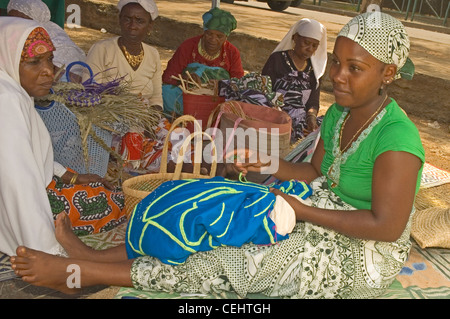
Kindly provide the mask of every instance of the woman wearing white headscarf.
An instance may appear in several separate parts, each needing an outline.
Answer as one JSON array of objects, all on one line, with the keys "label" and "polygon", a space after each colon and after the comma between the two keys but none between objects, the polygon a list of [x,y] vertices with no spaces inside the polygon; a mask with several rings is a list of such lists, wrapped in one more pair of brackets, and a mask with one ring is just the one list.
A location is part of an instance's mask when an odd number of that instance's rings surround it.
[{"label": "woman wearing white headscarf", "polygon": [[70,63],[78,61],[85,61],[86,57],[84,51],[75,44],[61,27],[55,23],[51,21],[51,13],[47,5],[41,0],[10,0],[7,7],[8,16],[13,16],[30,19],[34,20],[43,26],[47,31],[55,47],[53,64],[59,68],[67,67]]},{"label": "woman wearing white headscarf", "polygon": [[[121,35],[100,41],[94,44],[90,49],[87,56],[86,62],[91,68],[94,75],[98,74],[94,80],[100,83],[106,82],[119,77],[125,77],[126,81],[130,82],[132,92],[140,94],[148,100],[149,105],[158,105],[162,107],[162,76],[160,56],[157,50],[144,42],[145,39],[152,29],[154,21],[158,16],[158,10],[154,0],[121,0],[117,5],[119,12],[119,21],[121,28]],[[83,80],[87,80],[87,75],[84,75]]]},{"label": "woman wearing white headscarf", "polygon": [[[151,31],[155,20],[158,16],[158,8],[153,0],[120,0],[117,5],[119,12],[119,22],[122,35],[99,41],[90,48],[87,57],[86,62],[91,68],[94,75],[94,80],[99,83],[104,83],[115,79],[124,77],[125,81],[130,84],[130,91],[143,97],[149,106],[163,106],[162,89],[162,67],[159,53],[156,49],[144,42]],[[120,138],[114,138],[114,148],[119,150],[124,160],[130,164],[126,169],[147,169],[158,162],[149,160],[154,153],[154,148],[147,146],[155,141],[144,137],[141,131],[137,132],[133,129]],[[86,73],[83,77],[83,81],[87,81],[89,77]],[[149,147],[149,152],[143,151]]]},{"label": "woman wearing white headscarf", "polygon": [[[65,168],[54,162],[51,139],[47,129],[34,107],[34,100],[22,86],[19,71],[19,65],[25,42],[30,33],[39,26],[35,21],[10,17],[0,17],[0,40],[2,44],[0,48],[0,144],[2,148],[0,154],[0,251],[9,255],[13,255],[17,246],[25,243],[52,254],[63,252],[55,238],[53,217],[46,191],[46,187],[51,181],[54,174],[61,176],[66,172]],[[44,71],[43,77],[50,86],[53,80],[53,66],[49,65]]]},{"label": "woman wearing white headscarf", "polygon": [[281,93],[284,104],[281,108],[291,116],[293,129],[292,138],[294,141],[317,129],[321,122],[321,118],[317,119],[317,114],[319,110],[320,92],[320,79],[325,71],[327,60],[327,39],[326,28],[320,23],[311,19],[304,18],[294,24],[270,56],[262,70],[262,74],[270,76],[272,81],[272,88],[274,92]]},{"label": "woman wearing white headscarf", "polygon": [[[55,255],[63,251],[55,238],[54,231],[53,213],[67,213],[70,219],[79,225],[80,232],[94,232],[96,226],[101,232],[125,220],[123,205],[115,204],[122,193],[110,191],[102,187],[101,183],[108,187],[112,186],[99,176],[94,174],[76,174],[54,161],[54,156],[50,134],[34,106],[34,97],[42,97],[48,94],[53,84],[54,78],[53,52],[55,48],[46,30],[32,20],[13,17],[0,17],[0,24],[0,107],[0,251],[9,255],[14,254],[17,246],[26,244]],[[68,195],[74,192],[80,194],[76,202],[68,199]]]}]

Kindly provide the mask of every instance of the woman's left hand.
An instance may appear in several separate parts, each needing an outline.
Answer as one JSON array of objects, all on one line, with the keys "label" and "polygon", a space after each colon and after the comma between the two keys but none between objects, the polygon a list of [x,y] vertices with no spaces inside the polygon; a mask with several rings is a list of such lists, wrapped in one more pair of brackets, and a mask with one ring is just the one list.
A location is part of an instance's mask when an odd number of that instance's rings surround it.
[{"label": "woman's left hand", "polygon": [[68,170],[61,176],[62,182],[68,185],[72,183],[75,184],[85,184],[94,183],[98,182],[103,184],[107,189],[112,190],[114,189],[114,185],[105,179],[100,176],[96,174],[77,174]]},{"label": "woman's left hand", "polygon": [[307,127],[304,131],[304,132],[306,135],[314,131],[318,128],[317,121],[317,117],[314,115],[309,115],[306,117],[306,121]]},{"label": "woman's left hand", "polygon": [[101,183],[107,188],[111,190],[114,189],[114,185],[112,184],[104,178],[96,174],[79,174],[77,180],[76,178],[75,184],[82,184],[97,183],[95,182]]}]

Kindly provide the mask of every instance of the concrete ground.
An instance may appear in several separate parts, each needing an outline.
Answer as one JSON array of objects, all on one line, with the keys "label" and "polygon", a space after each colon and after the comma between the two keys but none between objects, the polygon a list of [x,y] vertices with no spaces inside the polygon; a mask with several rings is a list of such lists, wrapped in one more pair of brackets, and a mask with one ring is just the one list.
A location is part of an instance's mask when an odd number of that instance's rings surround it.
[{"label": "concrete ground", "polygon": [[[334,8],[313,6],[306,1],[298,8],[290,8],[283,12],[275,12],[270,10],[266,4],[253,1],[247,2],[237,1],[234,5],[222,3],[221,7],[232,12],[238,18],[238,27],[236,33],[251,35],[256,38],[262,38],[273,41],[273,46],[281,39],[293,23],[303,17],[309,17],[320,21],[326,25],[329,39],[328,43],[329,47],[328,51],[331,52],[336,34],[355,12]],[[436,20],[431,22],[418,18],[413,23],[403,21],[407,27],[412,40],[412,51],[411,56],[416,64],[417,72],[442,79],[450,80],[450,37],[449,27],[442,28]],[[112,298],[119,288],[98,286],[83,290],[81,294],[68,296],[49,289],[31,286],[19,279],[0,282],[0,299],[57,299]],[[171,19],[197,25],[201,24],[201,15],[211,7],[211,0],[193,0],[189,1],[173,0],[157,0],[161,19]],[[66,30],[79,46],[86,50],[99,38],[115,35],[111,33],[100,33],[100,27],[89,29],[83,27],[79,30]],[[98,6],[98,12],[106,12],[105,5],[116,4],[119,0],[66,0],[66,4],[70,3],[91,2]],[[173,47],[158,45],[164,67],[173,52]],[[111,32],[110,25],[117,24],[112,16],[106,15],[110,23],[104,27]],[[82,26],[95,23],[92,18],[87,17],[82,20]],[[443,133],[442,138],[448,146],[448,131]],[[443,157],[448,159],[448,151],[436,155]],[[176,37],[172,34],[165,34],[166,39]],[[182,32],[176,36],[182,38],[188,37]],[[438,166],[446,169],[450,168],[434,163]],[[398,16],[403,19],[403,14]]]}]

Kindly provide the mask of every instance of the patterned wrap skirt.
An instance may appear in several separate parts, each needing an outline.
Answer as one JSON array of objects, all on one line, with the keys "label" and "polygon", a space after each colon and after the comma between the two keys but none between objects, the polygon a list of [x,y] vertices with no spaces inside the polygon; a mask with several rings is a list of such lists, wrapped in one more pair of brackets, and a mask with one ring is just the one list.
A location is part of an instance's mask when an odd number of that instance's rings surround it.
[{"label": "patterned wrap skirt", "polygon": [[47,192],[54,218],[60,213],[65,212],[71,220],[74,233],[78,236],[82,236],[101,232],[105,232],[112,229],[126,221],[127,219],[124,209],[124,194],[118,187],[114,190],[108,190],[100,183],[92,183],[85,185],[67,185],[63,183],[59,177],[54,176],[52,181],[47,188]]},{"label": "patterned wrap skirt", "polygon": [[[223,246],[210,251],[194,253],[184,263],[176,266],[165,264],[153,257],[145,256],[135,259],[131,269],[131,277],[134,287],[140,290],[185,293],[220,293],[226,291],[232,291],[245,298],[248,294],[263,294],[270,297],[299,298],[374,298],[384,293],[401,270],[408,257],[411,245],[409,238],[412,214],[401,237],[395,242],[384,242],[352,238],[322,227],[306,222],[298,222],[288,239],[269,246],[256,245],[251,243],[238,247]],[[314,206],[328,209],[351,210],[355,209],[329,190],[325,177],[320,177],[311,183],[314,194],[310,196]]]}]

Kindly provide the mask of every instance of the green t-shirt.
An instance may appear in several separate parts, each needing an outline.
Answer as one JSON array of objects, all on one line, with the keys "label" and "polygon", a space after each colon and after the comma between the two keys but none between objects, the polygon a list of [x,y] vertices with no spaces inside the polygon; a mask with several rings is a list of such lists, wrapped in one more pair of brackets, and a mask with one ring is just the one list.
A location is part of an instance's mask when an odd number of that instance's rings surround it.
[{"label": "green t-shirt", "polygon": [[[376,158],[385,151],[402,151],[410,153],[418,157],[424,164],[425,160],[425,152],[417,128],[393,99],[360,135],[343,155],[340,170],[338,185],[331,189],[343,200],[358,209],[371,209],[372,189],[372,174]],[[342,107],[335,103],[328,109],[321,126],[321,137],[324,142],[325,154],[321,166],[322,174],[329,177],[328,172],[339,150],[339,134],[344,118],[348,112],[347,108]],[[423,164],[417,177],[416,194],[419,189]],[[328,178],[329,187],[333,182]]]}]

